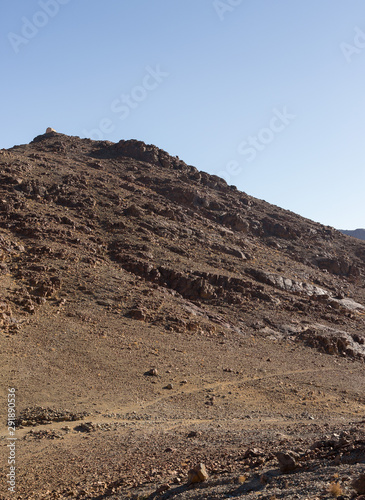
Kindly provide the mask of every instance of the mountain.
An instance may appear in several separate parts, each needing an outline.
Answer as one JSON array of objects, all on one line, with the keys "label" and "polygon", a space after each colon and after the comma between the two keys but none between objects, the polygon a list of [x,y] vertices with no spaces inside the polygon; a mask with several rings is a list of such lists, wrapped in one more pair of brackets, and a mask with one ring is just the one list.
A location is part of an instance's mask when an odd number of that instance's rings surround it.
[{"label": "mountain", "polygon": [[365,229],[358,228],[360,229],[352,230],[339,230],[344,234],[354,237],[361,240],[365,240]]},{"label": "mountain", "polygon": [[[15,389],[17,452],[16,485],[19,498],[155,498],[160,487],[160,498],[225,498],[235,492],[235,497],[256,498],[259,491],[272,495],[322,495],[336,468],[340,478],[349,478],[340,488],[351,493],[350,480],[355,479],[365,455],[363,423],[365,338],[365,243],[237,190],[219,177],[205,173],[160,149],[137,140],[93,141],[50,131],[27,144],[0,151],[1,395],[5,398]],[[192,489],[186,486],[189,469],[203,462],[211,479]],[[202,470],[189,473],[192,480],[205,479]],[[298,473],[287,481],[281,473],[291,469]],[[9,463],[1,463],[2,478],[9,473]],[[0,407],[1,422],[6,422],[5,404]],[[2,428],[2,438],[9,437],[9,426]]]}]

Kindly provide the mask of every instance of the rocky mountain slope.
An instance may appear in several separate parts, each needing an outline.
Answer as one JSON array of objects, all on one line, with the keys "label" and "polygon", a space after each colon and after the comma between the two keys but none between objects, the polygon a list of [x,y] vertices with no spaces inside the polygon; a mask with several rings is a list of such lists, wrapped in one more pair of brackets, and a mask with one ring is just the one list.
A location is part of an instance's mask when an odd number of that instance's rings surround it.
[{"label": "rocky mountain slope", "polygon": [[[303,486],[304,469],[315,465],[341,468],[353,463],[358,473],[365,461],[362,422],[364,408],[365,310],[365,243],[238,191],[217,176],[206,174],[157,148],[139,141],[101,142],[50,132],[35,138],[31,143],[0,151],[0,225],[1,389],[4,402],[9,388],[16,388],[17,434],[17,494],[19,498],[155,498],[157,487],[164,498],[228,498],[229,490],[218,492],[218,482],[228,473],[228,490],[236,478],[245,477],[255,498],[270,498],[272,486],[281,499],[285,486],[276,453],[290,451],[297,462],[290,471]],[[203,461],[210,477],[205,490],[185,486],[189,469]],[[340,486],[349,499],[354,492],[350,471]],[[1,422],[6,424],[6,406],[1,405]],[[319,496],[328,487],[318,478]],[[7,428],[4,424],[2,444],[6,450]],[[3,462],[2,477],[9,467]]]},{"label": "rocky mountain slope", "polygon": [[340,230],[342,233],[362,240],[365,240],[365,229],[364,229],[358,228],[360,229],[352,230]]}]

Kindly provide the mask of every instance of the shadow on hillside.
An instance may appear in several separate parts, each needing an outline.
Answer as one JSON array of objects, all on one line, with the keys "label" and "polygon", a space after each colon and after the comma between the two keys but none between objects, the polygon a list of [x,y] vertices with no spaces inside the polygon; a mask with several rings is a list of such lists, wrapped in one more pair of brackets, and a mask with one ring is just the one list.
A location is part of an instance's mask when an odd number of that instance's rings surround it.
[{"label": "shadow on hillside", "polygon": [[201,491],[205,498],[209,498],[209,492],[211,491],[212,498],[219,498],[229,498],[239,497],[250,492],[258,492],[264,489],[266,487],[260,481],[260,475],[254,476],[249,482],[239,485],[234,483],[232,479],[228,481],[220,480],[210,481],[194,485],[183,485],[169,490],[163,494],[155,492],[146,498],[145,500],[155,500],[153,499],[166,500],[176,498],[181,494],[187,491],[192,490],[196,492]]}]

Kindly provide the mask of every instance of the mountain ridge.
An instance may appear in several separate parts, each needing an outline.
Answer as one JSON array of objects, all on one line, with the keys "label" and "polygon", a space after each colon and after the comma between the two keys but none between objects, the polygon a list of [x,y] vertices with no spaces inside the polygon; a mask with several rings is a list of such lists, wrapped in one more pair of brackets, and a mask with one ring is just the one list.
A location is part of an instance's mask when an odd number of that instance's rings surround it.
[{"label": "mountain ridge", "polygon": [[361,228],[357,228],[359,229],[351,230],[340,230],[343,234],[354,237],[361,240],[365,240],[365,229]]},{"label": "mountain ridge", "polygon": [[[360,455],[353,463],[362,464],[360,416],[365,407],[363,394],[365,349],[365,243],[239,191],[215,175],[205,173],[160,149],[136,140],[94,141],[52,132],[38,136],[30,143],[0,151],[0,279],[2,396],[7,386],[17,388],[17,421],[23,459],[18,472],[19,491],[28,498],[40,498],[50,489],[58,499],[75,490],[80,498],[97,498],[107,493],[112,498],[126,498],[130,493],[148,496],[166,481],[170,488],[186,480],[189,468],[202,461],[216,478],[227,472],[236,474],[245,466],[255,497],[262,485],[256,474],[270,473],[272,487],[282,483],[269,471],[277,466],[274,452],[309,446],[329,432],[341,434],[353,429],[351,442]],[[201,498],[199,492],[182,488],[175,493],[182,498]],[[324,453],[303,454],[303,461],[330,460]],[[34,465],[30,461],[41,439],[48,440]],[[347,474],[345,460],[338,465]],[[259,455],[249,451],[259,446]]]}]

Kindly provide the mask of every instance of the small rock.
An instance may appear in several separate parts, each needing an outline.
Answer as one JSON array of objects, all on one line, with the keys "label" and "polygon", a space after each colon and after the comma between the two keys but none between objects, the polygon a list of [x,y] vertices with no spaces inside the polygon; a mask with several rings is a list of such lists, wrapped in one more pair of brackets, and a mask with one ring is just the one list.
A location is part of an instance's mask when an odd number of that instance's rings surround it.
[{"label": "small rock", "polygon": [[268,484],[270,481],[270,477],[266,474],[262,474],[260,477],[260,483],[264,485]]},{"label": "small rock", "polygon": [[143,210],[142,212],[141,208],[134,204],[133,204],[126,208],[124,212],[126,216],[141,217],[143,214]]},{"label": "small rock", "polygon": [[158,375],[158,370],[155,368],[150,369],[146,374],[148,374],[146,375],[157,377]]},{"label": "small rock", "polygon": [[338,454],[334,459],[334,464],[336,465],[340,465],[341,463],[341,454]]},{"label": "small rock", "polygon": [[173,389],[173,386],[170,382],[166,387],[166,389],[171,390]]},{"label": "small rock", "polygon": [[355,489],[358,494],[365,494],[365,473],[363,473],[356,479],[351,483],[351,486]]},{"label": "small rock", "polygon": [[135,308],[136,309],[131,309],[129,312],[129,316],[133,319],[140,320],[144,321],[146,318],[146,313],[143,309]]},{"label": "small rock", "polygon": [[201,463],[195,467],[188,472],[188,484],[198,483],[206,481],[209,477],[204,464]]},{"label": "small rock", "polygon": [[279,462],[280,471],[284,473],[285,473],[289,472],[295,469],[297,465],[296,463],[295,456],[296,454],[293,452],[277,452],[276,456]]},{"label": "small rock", "polygon": [[245,453],[243,458],[255,457],[259,457],[262,455],[262,451],[257,448],[249,448]]},{"label": "small rock", "polygon": [[164,484],[160,486],[159,487],[156,491],[157,494],[160,494],[165,492],[169,490],[170,488],[171,487],[167,484]]}]

